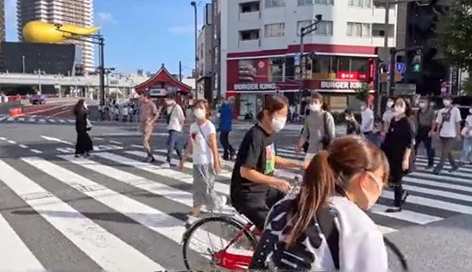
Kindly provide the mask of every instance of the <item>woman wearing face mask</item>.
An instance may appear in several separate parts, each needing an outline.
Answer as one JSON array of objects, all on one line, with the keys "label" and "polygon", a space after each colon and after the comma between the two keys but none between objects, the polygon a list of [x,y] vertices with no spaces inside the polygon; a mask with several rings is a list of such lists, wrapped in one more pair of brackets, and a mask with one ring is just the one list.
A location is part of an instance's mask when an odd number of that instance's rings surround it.
[{"label": "woman wearing face mask", "polygon": [[91,139],[88,133],[89,130],[91,130],[91,125],[88,119],[88,107],[84,99],[81,99],[75,104],[73,112],[76,118],[76,124],[77,140],[75,153],[75,157],[78,157],[82,155],[85,157],[89,157],[89,152],[93,150],[93,144]]},{"label": "woman wearing face mask", "polygon": [[394,117],[391,121],[385,140],[382,147],[388,159],[391,168],[390,183],[394,190],[394,208],[390,208],[385,212],[398,212],[402,210],[402,206],[406,200],[409,193],[402,188],[402,178],[410,168],[410,164],[411,149],[414,143],[414,136],[410,122],[408,118],[410,116],[411,110],[409,105],[405,99],[401,98],[397,98],[395,101],[394,112]]},{"label": "woman wearing face mask", "polygon": [[322,97],[321,94],[314,92],[311,97],[311,101],[309,105],[310,113],[306,118],[304,124],[303,131],[297,146],[297,152],[301,151],[305,142],[308,142],[308,147],[305,158],[305,163],[308,164],[315,155],[317,153],[321,150],[326,148],[335,136],[335,125],[333,116],[328,112],[323,109]]},{"label": "woman wearing face mask", "polygon": [[386,105],[386,109],[382,116],[382,137],[384,138],[388,129],[391,120],[394,116],[394,110],[393,108],[394,104],[394,100],[393,98],[389,98],[387,101]]},{"label": "woman wearing face mask", "polygon": [[221,209],[226,201],[223,197],[217,195],[214,189],[215,176],[221,171],[221,168],[216,137],[216,130],[214,124],[208,119],[211,115],[207,100],[199,100],[195,103],[193,112],[196,120],[190,127],[190,134],[188,140],[186,151],[180,163],[180,169],[183,169],[184,163],[189,155],[192,154],[193,162],[193,207],[187,223],[189,224],[199,217],[201,208],[204,204],[210,210]]},{"label": "woman wearing face mask", "polygon": [[388,181],[389,171],[388,162],[384,154],[378,147],[358,136],[344,136],[333,141],[328,150],[319,152],[313,159],[306,170],[300,190],[297,194],[290,195],[275,205],[268,216],[264,231],[254,254],[250,268],[257,270],[261,269],[288,271],[346,271],[383,272],[388,270],[387,254],[382,235],[378,228],[364,211],[372,207],[380,196],[384,185]]},{"label": "woman wearing face mask", "polygon": [[276,168],[294,168],[303,169],[303,163],[284,159],[276,155],[276,151],[274,143],[274,136],[284,128],[287,119],[288,109],[288,102],[286,98],[282,96],[269,96],[266,100],[262,111],[257,115],[258,123],[247,131],[239,148],[232,175],[231,184],[231,202],[238,212],[246,216],[258,229],[262,229],[267,215],[272,205],[282,198],[289,189],[291,185],[285,180],[273,176],[274,172]]}]

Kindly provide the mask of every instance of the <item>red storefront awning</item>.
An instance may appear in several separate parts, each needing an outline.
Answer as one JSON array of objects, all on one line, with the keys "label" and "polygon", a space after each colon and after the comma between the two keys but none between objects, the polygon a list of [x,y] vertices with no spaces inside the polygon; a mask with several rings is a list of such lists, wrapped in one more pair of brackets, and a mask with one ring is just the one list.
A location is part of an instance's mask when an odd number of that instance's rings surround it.
[{"label": "red storefront awning", "polygon": [[153,89],[159,89],[174,90],[186,94],[190,93],[191,87],[179,81],[170,74],[166,68],[162,65],[158,72],[152,77],[139,85],[135,86],[135,89],[138,94],[142,94],[150,91]]}]

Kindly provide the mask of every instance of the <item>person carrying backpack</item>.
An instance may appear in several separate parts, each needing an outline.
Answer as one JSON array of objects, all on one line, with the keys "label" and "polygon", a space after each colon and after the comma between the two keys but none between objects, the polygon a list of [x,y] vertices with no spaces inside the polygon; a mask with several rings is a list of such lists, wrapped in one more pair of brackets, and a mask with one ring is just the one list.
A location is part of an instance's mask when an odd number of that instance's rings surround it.
[{"label": "person carrying backpack", "polygon": [[169,134],[167,144],[167,162],[161,166],[164,167],[171,168],[171,159],[174,148],[178,156],[179,160],[182,160],[182,148],[183,150],[182,137],[183,137],[182,132],[185,120],[185,116],[181,106],[177,104],[174,98],[170,96],[165,97],[165,101],[167,108],[167,128]]},{"label": "person carrying backpack", "polygon": [[376,146],[359,136],[344,136],[334,140],[327,150],[320,151],[311,161],[305,172],[299,193],[290,193],[273,207],[268,215],[263,233],[254,253],[250,269],[274,271],[347,271],[380,272],[388,271],[387,251],[382,234],[375,223],[366,213],[375,203],[382,193],[383,187],[387,184],[389,175],[389,165],[385,154]]},{"label": "person carrying backpack", "polygon": [[308,141],[308,149],[305,158],[305,163],[308,164],[315,155],[321,150],[326,149],[329,144],[335,136],[335,125],[333,116],[328,112],[322,109],[322,98],[321,94],[314,92],[311,97],[311,100],[309,106],[310,113],[306,116],[304,124],[303,131],[297,146],[297,151],[299,152],[303,149],[303,145]]}]

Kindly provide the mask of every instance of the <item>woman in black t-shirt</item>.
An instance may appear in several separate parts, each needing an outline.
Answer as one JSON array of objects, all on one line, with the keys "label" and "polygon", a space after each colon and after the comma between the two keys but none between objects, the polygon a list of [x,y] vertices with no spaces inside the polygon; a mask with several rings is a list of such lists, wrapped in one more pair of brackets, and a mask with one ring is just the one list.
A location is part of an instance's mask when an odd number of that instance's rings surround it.
[{"label": "woman in black t-shirt", "polygon": [[410,116],[411,110],[409,104],[402,98],[397,98],[395,102],[394,111],[394,116],[390,122],[390,123],[382,148],[388,159],[391,170],[390,182],[394,190],[394,208],[390,208],[385,212],[398,212],[402,210],[402,206],[408,195],[407,191],[403,190],[402,183],[402,178],[409,170],[411,166],[411,150],[414,145],[414,135],[412,127],[408,118]]},{"label": "woman in black t-shirt", "polygon": [[246,133],[240,146],[238,154],[233,171],[231,183],[231,201],[236,210],[247,217],[258,228],[262,230],[265,220],[271,206],[284,196],[291,186],[287,181],[273,176],[276,167],[303,169],[303,163],[284,159],[276,156],[273,140],[273,135],[282,130],[285,125],[287,119],[288,107],[287,99],[282,96],[272,96],[267,99],[263,109],[257,116],[258,122]]}]

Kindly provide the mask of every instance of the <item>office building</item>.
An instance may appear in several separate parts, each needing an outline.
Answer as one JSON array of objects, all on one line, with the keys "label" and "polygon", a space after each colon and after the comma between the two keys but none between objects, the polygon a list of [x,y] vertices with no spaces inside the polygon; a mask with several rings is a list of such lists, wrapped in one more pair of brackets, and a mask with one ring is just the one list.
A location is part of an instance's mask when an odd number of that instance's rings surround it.
[{"label": "office building", "polygon": [[[384,45],[384,35],[388,35],[388,46],[395,47],[397,7],[392,7],[389,11],[391,23],[386,30],[384,26],[385,11],[383,7],[374,5],[373,0],[237,0],[233,1],[213,0],[214,47],[213,62],[216,66],[213,70],[216,85],[223,96],[236,96],[239,117],[250,113],[255,116],[263,104],[265,94],[276,93],[284,93],[295,104],[299,104],[300,94],[303,90],[317,90],[325,95],[327,104],[335,111],[340,111],[348,107],[359,107],[355,95],[358,89],[366,87],[374,91],[377,53],[375,49]],[[314,22],[318,14],[323,16],[316,31],[304,37],[305,68],[301,74],[299,62],[300,40],[300,29]]]},{"label": "office building", "polygon": [[[23,40],[22,31],[24,25],[30,21],[39,20],[51,23],[61,23],[74,24],[82,26],[93,26],[93,0],[17,0],[18,33],[20,41]],[[78,64],[83,67],[79,67],[78,70],[82,70],[90,72],[95,70],[94,59],[94,48],[93,44],[79,41],[67,41],[67,43],[72,43],[77,45],[77,50],[81,51],[81,57]]]}]

